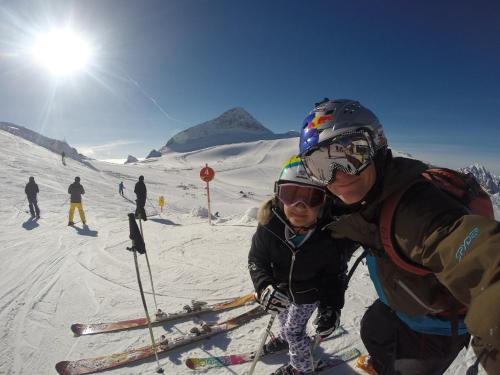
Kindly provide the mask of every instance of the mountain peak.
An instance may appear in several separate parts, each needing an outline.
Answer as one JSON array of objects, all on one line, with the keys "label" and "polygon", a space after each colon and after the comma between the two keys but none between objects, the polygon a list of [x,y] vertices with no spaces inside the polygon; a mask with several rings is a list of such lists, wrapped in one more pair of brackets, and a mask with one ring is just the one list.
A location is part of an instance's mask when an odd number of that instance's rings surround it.
[{"label": "mountain peak", "polygon": [[218,145],[246,142],[269,139],[286,138],[297,136],[296,134],[285,134],[283,135],[275,134],[264,126],[242,107],[235,107],[226,111],[216,118],[191,127],[178,133],[171,138],[160,150],[163,153],[170,151],[183,152],[188,152]]}]

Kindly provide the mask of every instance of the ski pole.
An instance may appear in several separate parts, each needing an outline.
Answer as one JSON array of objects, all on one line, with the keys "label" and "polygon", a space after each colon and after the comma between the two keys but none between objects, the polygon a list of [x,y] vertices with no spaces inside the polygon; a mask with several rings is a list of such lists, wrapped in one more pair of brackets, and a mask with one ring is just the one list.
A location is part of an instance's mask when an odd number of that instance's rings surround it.
[{"label": "ski pole", "polygon": [[152,202],[151,204],[151,200],[147,198],[147,201],[154,211],[156,213],[152,215],[157,215],[159,214],[157,210],[153,204]]},{"label": "ski pole", "polygon": [[277,313],[272,313],[271,317],[267,326],[266,327],[265,331],[262,336],[258,349],[255,354],[252,364],[249,371],[248,375],[252,375],[255,369],[257,363],[261,355],[267,338],[270,333],[271,329],[272,326],[276,317]]},{"label": "ski pole", "polygon": [[314,356],[314,354],[321,341],[322,340],[320,335],[317,333],[314,337],[314,338],[313,342],[311,346],[311,350],[312,368],[313,366],[312,371],[314,372],[319,361],[315,361]]},{"label": "ski pole", "polygon": [[[12,206],[18,211],[18,214],[23,212],[24,211],[20,211],[22,210],[18,208],[17,205]],[[25,203],[27,199],[27,197],[25,197],[21,204],[19,205],[24,206]]]},{"label": "ski pole", "polygon": [[151,321],[146,302],[142,285],[137,257],[137,251],[141,254],[146,254],[146,250],[144,241],[135,220],[135,215],[132,213],[128,214],[129,220],[129,227],[130,233],[129,237],[132,241],[132,247],[126,249],[133,252],[134,257],[134,261],[138,283],[139,288],[142,301],[145,312],[152,345],[157,363],[157,368],[156,372],[161,374],[165,372],[160,365],[157,351],[157,347],[152,328]]},{"label": "ski pole", "polygon": [[[156,310],[157,313],[158,311],[156,296],[153,281],[151,269],[147,253],[145,251],[145,256],[147,264],[150,280],[152,291],[154,301]],[[139,219],[140,232],[142,237],[143,238],[144,238],[142,224],[142,220],[140,217]]]}]

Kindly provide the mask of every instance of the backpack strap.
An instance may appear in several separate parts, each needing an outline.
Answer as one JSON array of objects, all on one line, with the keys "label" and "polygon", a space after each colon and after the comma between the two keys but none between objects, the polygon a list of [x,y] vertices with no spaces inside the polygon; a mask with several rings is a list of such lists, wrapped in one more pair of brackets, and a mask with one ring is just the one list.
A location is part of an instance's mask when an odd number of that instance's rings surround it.
[{"label": "backpack strap", "polygon": [[393,225],[393,220],[396,209],[403,195],[413,186],[422,180],[415,180],[390,196],[382,203],[381,213],[379,223],[379,228],[380,238],[385,251],[391,260],[400,268],[408,272],[421,276],[425,276],[431,274],[432,272],[422,267],[410,264],[408,260],[404,260],[398,253],[394,245],[392,233]]}]

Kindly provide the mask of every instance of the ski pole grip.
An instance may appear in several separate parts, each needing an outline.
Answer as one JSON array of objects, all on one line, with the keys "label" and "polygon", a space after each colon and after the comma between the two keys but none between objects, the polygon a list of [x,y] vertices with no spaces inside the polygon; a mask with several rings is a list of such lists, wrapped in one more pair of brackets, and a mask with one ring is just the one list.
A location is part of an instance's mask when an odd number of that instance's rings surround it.
[{"label": "ski pole grip", "polygon": [[145,254],[146,250],[145,248],[145,244],[137,224],[136,222],[134,213],[130,213],[128,214],[129,220],[129,228],[130,232],[129,237],[132,241],[132,247],[130,250],[136,251],[141,254]]}]

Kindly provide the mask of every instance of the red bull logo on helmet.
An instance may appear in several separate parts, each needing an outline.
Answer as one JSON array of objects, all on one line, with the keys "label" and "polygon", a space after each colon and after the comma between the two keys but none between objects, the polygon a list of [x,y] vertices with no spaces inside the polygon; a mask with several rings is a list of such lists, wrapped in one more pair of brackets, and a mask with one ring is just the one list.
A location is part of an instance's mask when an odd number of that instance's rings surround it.
[{"label": "red bull logo on helmet", "polygon": [[334,120],[333,119],[333,115],[329,114],[330,115],[325,115],[314,112],[309,116],[305,119],[306,124],[304,128],[305,129],[318,129],[322,127],[322,125],[329,123]]}]

